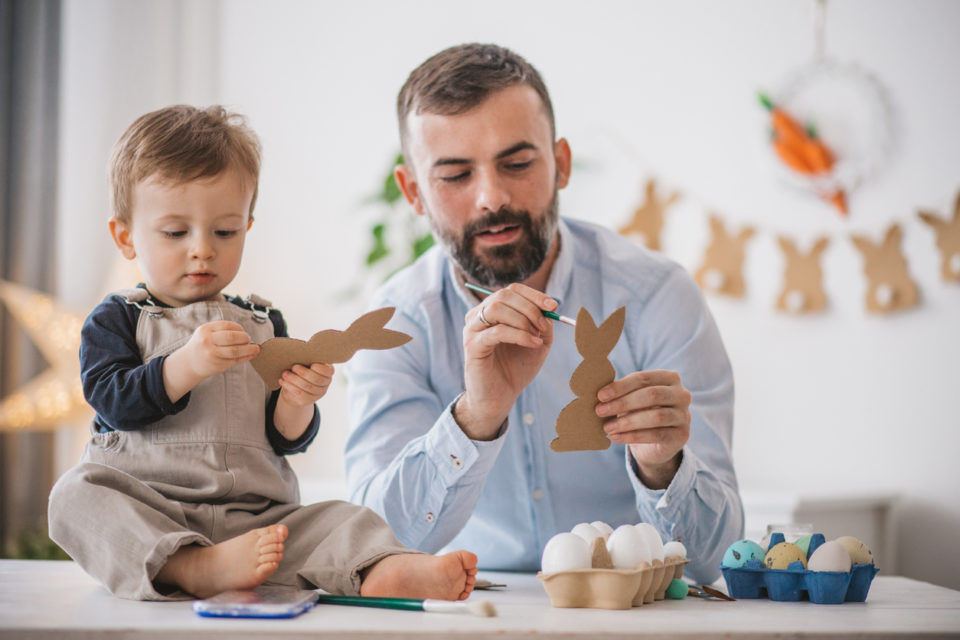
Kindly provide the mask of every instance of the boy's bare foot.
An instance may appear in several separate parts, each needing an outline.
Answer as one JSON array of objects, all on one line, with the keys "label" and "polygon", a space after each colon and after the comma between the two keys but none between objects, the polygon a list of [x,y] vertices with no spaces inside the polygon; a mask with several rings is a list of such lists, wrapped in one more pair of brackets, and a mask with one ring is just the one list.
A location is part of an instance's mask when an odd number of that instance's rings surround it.
[{"label": "boy's bare foot", "polygon": [[190,545],[182,547],[168,558],[167,562],[154,579],[155,584],[172,585],[199,598],[206,598],[231,589],[252,589],[266,580],[278,567],[283,556],[284,542],[289,532],[285,525],[274,525],[257,529],[209,547]]},{"label": "boy's bare foot", "polygon": [[459,550],[439,556],[418,554],[398,554],[385,557],[366,570],[362,580],[360,594],[367,597],[400,597],[424,599],[465,600],[473,590],[477,574],[477,556],[469,551]]}]

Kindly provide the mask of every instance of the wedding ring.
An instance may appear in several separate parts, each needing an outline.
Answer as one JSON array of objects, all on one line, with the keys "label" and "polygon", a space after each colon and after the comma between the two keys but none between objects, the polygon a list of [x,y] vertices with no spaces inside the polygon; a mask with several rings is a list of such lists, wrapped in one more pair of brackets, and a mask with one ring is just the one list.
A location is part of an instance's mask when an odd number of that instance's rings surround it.
[{"label": "wedding ring", "polygon": [[493,324],[487,320],[484,315],[485,305],[480,305],[480,310],[477,317],[484,326],[489,328]]}]

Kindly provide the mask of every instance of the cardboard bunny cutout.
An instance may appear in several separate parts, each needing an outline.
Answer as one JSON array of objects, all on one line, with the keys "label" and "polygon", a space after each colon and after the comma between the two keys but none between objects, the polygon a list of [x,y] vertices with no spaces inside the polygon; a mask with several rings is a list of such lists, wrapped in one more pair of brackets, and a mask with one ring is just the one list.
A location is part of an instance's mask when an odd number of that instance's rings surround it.
[{"label": "cardboard bunny cutout", "polygon": [[776,306],[780,310],[792,313],[810,313],[820,311],[826,307],[827,299],[822,283],[823,278],[820,260],[822,254],[829,244],[829,239],[825,237],[818,238],[809,252],[805,254],[800,253],[793,241],[780,235],[778,241],[786,261],[783,286],[779,295]]},{"label": "cardboard bunny cutout", "polygon": [[321,331],[313,335],[308,342],[289,338],[272,338],[262,343],[260,353],[250,362],[270,390],[278,389],[280,375],[296,363],[308,367],[314,363],[334,364],[346,362],[360,349],[384,350],[403,345],[413,338],[404,333],[385,329],[384,325],[394,315],[395,307],[386,307],[362,315],[344,331],[332,330]]},{"label": "cardboard bunny cutout", "polygon": [[907,264],[900,247],[902,235],[899,225],[893,224],[888,229],[882,242],[876,245],[868,238],[858,235],[851,236],[853,243],[864,259],[864,271],[868,281],[868,288],[866,298],[867,311],[883,313],[914,307],[918,300],[918,288],[908,274]]},{"label": "cardboard bunny cutout", "polygon": [[657,196],[655,180],[649,179],[645,186],[645,201],[634,211],[632,220],[618,230],[619,234],[629,237],[635,235],[642,236],[644,245],[649,249],[656,251],[661,251],[660,239],[665,217],[665,210],[681,196],[678,192],[674,192],[664,199]]},{"label": "cardboard bunny cutout", "polygon": [[931,212],[925,211],[919,211],[918,216],[927,224],[934,229],[936,236],[936,243],[941,255],[941,271],[942,279],[946,281],[960,281],[960,193],[958,193],[955,203],[952,220],[943,219]]},{"label": "cardboard bunny cutout", "polygon": [[583,361],[573,372],[569,385],[577,398],[562,409],[556,423],[557,437],[549,444],[554,451],[599,450],[609,448],[610,442],[603,430],[604,419],[596,415],[595,409],[598,403],[597,394],[600,389],[614,380],[616,372],[608,356],[619,340],[625,321],[625,307],[619,308],[598,327],[588,311],[581,307],[578,314],[575,332],[575,341],[578,351],[583,357]]},{"label": "cardboard bunny cutout", "polygon": [[709,220],[712,236],[711,243],[705,251],[704,262],[694,276],[701,289],[736,297],[742,297],[746,289],[743,274],[743,266],[746,242],[754,233],[753,227],[745,227],[735,236],[727,234],[721,219],[715,215],[710,215]]}]

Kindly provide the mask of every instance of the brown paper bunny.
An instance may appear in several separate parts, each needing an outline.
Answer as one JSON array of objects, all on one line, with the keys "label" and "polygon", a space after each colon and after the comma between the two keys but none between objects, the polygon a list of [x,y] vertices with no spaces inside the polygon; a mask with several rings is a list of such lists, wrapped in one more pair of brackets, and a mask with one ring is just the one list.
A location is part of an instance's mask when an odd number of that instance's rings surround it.
[{"label": "brown paper bunny", "polygon": [[384,328],[385,323],[394,315],[395,307],[386,307],[364,314],[352,323],[345,331],[331,330],[320,331],[312,336],[308,342],[295,339],[278,337],[266,340],[261,346],[261,352],[250,362],[270,390],[278,389],[280,375],[296,363],[308,367],[314,363],[336,364],[348,361],[358,349],[385,350],[405,344],[412,339],[409,335]]},{"label": "brown paper bunny", "polygon": [[933,213],[925,211],[918,211],[919,217],[926,223],[933,228],[936,234],[936,243],[941,255],[941,273],[944,281],[960,281],[960,193],[958,193],[955,203],[953,216],[952,220],[945,220]]},{"label": "brown paper bunny", "polygon": [[558,417],[556,424],[557,437],[549,444],[554,451],[596,450],[609,448],[610,442],[603,430],[604,419],[596,415],[595,409],[598,403],[597,392],[603,387],[614,380],[616,373],[612,364],[607,357],[619,340],[625,321],[625,307],[618,308],[598,328],[588,310],[581,307],[578,313],[575,335],[577,349],[584,359],[572,374],[569,385],[577,398],[563,408]]},{"label": "brown paper bunny", "polygon": [[645,191],[645,201],[634,211],[632,220],[617,231],[621,234],[628,237],[634,234],[642,235],[645,246],[651,250],[660,251],[661,247],[660,238],[664,222],[665,210],[681,196],[678,192],[674,192],[665,199],[658,198],[656,194],[656,184],[654,179],[650,179],[646,182]]},{"label": "brown paper bunny", "polygon": [[742,297],[746,289],[742,271],[744,259],[745,242],[755,233],[752,227],[744,227],[737,236],[728,235],[720,218],[710,214],[709,221],[712,233],[711,243],[705,251],[704,262],[694,275],[695,279],[702,289],[719,293],[734,297]]},{"label": "brown paper bunny", "polygon": [[886,312],[913,307],[917,304],[918,292],[917,287],[909,275],[906,261],[900,249],[902,233],[898,224],[893,224],[888,229],[881,244],[874,244],[865,236],[851,235],[852,241],[864,259],[864,272],[868,279],[868,288],[866,298],[866,308],[872,312]]},{"label": "brown paper bunny", "polygon": [[821,255],[829,244],[829,239],[825,237],[818,238],[809,252],[805,254],[801,254],[792,240],[779,235],[778,242],[787,261],[784,274],[784,283],[776,305],[778,309],[794,313],[807,313],[819,311],[826,307],[827,299],[822,286],[822,272],[820,262]]}]

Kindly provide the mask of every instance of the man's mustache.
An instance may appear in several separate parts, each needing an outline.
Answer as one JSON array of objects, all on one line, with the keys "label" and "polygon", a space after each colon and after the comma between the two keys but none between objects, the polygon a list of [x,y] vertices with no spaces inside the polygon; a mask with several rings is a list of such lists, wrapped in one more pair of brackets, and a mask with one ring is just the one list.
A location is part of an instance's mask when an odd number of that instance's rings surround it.
[{"label": "man's mustache", "polygon": [[498,226],[515,224],[523,226],[528,226],[531,222],[531,218],[529,212],[523,211],[516,211],[506,208],[501,209],[488,215],[481,219],[473,221],[464,227],[463,238],[470,238],[492,227]]}]

